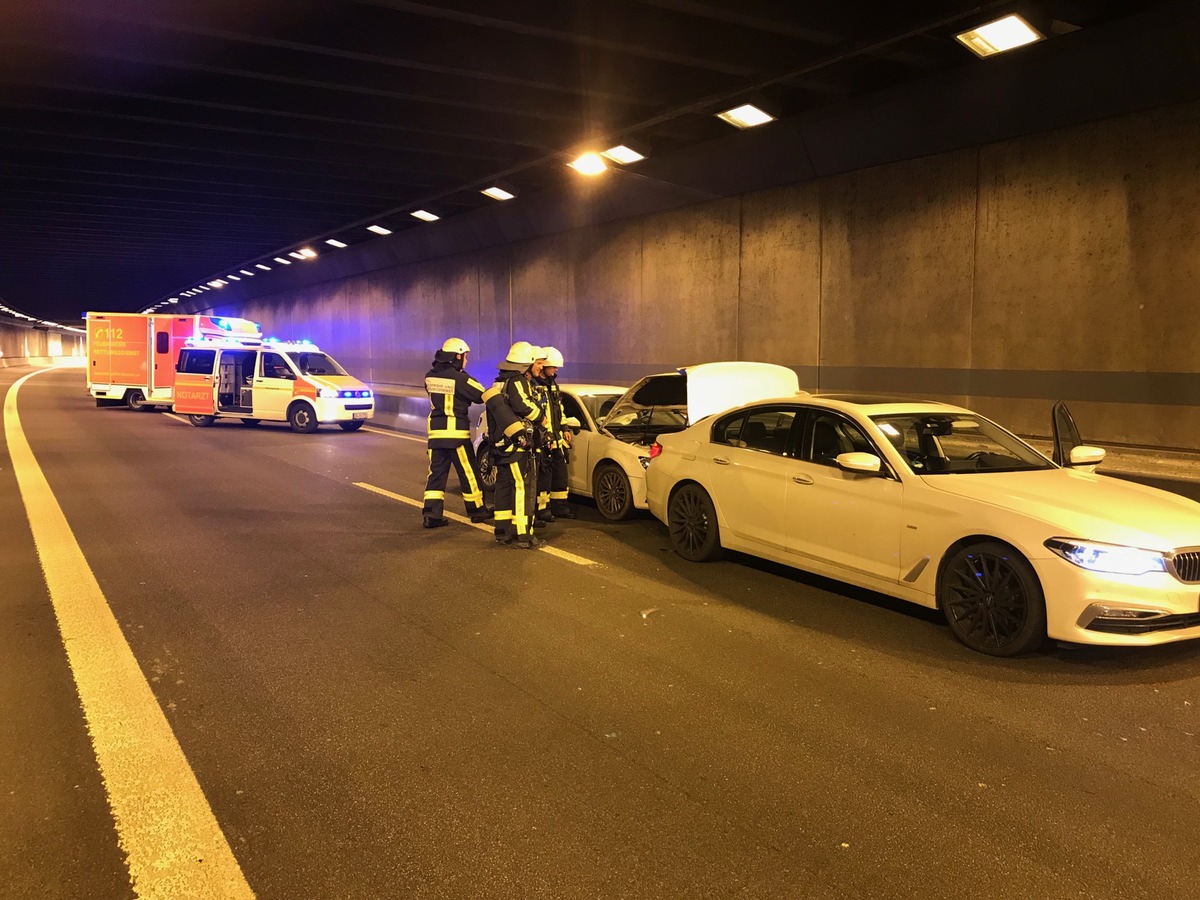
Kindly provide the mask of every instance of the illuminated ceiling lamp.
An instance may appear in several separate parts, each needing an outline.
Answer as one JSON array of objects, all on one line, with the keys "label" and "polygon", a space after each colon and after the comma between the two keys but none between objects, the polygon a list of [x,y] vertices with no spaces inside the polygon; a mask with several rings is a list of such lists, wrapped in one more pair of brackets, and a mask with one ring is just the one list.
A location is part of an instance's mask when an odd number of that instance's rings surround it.
[{"label": "illuminated ceiling lamp", "polygon": [[762,107],[753,103],[745,103],[738,106],[730,108],[716,114],[717,118],[740,129],[746,129],[759,126],[775,120],[778,117]]},{"label": "illuminated ceiling lamp", "polygon": [[431,222],[439,220],[439,216],[423,209],[410,212],[410,215],[422,221]]},{"label": "illuminated ceiling lamp", "polygon": [[380,235],[388,235],[392,234],[392,231],[380,225],[375,224],[367,226],[367,230]]},{"label": "illuminated ceiling lamp", "polygon": [[626,144],[619,144],[601,152],[602,156],[616,163],[623,165],[628,165],[645,159],[647,154],[644,147],[632,147]]},{"label": "illuminated ceiling lamp", "polygon": [[581,174],[588,176],[595,176],[601,174],[608,168],[604,159],[600,154],[593,152],[585,152],[568,164],[572,168]]},{"label": "illuminated ceiling lamp", "polygon": [[507,186],[503,186],[499,184],[494,184],[480,191],[482,194],[498,201],[505,201],[515,199],[516,193]]},{"label": "illuminated ceiling lamp", "polygon": [[1020,15],[1011,14],[971,29],[957,34],[956,39],[979,57],[985,58],[1042,40],[1044,36]]}]

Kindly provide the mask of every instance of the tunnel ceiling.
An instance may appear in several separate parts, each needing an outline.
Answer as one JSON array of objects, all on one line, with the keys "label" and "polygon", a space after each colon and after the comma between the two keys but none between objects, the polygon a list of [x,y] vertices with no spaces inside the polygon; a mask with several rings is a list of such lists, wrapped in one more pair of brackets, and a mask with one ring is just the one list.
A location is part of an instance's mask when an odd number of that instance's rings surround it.
[{"label": "tunnel ceiling", "polygon": [[954,40],[956,31],[1011,11],[1024,11],[1049,39],[1023,52],[1049,53],[1080,30],[1115,27],[1170,4],[1139,0],[1050,0],[1039,4],[822,0],[782,3],[765,0],[546,0],[441,2],[293,0],[6,0],[0,14],[0,300],[31,315],[70,321],[87,308],[138,309],[263,257],[333,236],[351,244],[375,238],[364,226],[377,222],[394,231],[428,226],[408,214],[423,207],[447,219],[494,202],[479,191],[497,181],[522,198],[582,177],[564,165],[577,151],[627,142],[656,158],[717,140],[732,130],[713,113],[750,99],[785,118],[996,62],[977,59]]}]

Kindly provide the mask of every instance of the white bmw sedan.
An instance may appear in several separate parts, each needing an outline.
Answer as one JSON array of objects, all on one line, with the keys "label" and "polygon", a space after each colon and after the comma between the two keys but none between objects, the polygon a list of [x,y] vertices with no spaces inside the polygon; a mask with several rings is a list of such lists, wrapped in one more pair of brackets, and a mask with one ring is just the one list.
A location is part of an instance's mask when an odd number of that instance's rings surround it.
[{"label": "white bmw sedan", "polygon": [[[752,403],[701,421],[679,433],[662,435],[646,476],[649,509],[667,525],[675,551],[693,562],[714,559],[726,547],[942,610],[956,638],[972,649],[998,657],[1030,652],[1048,638],[1071,643],[1149,645],[1200,637],[1200,504],[1177,495],[1094,473],[1104,450],[1058,442],[1059,465],[989,419],[963,408],[930,402],[899,402],[841,395],[804,395]],[[1078,439],[1065,409],[1055,417],[1056,441],[1061,417]]]}]

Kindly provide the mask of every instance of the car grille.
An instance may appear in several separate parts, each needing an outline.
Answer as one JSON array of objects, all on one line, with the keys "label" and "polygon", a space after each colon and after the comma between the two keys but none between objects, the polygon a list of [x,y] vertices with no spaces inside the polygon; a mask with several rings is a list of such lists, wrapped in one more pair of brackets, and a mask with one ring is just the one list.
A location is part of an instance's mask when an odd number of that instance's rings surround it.
[{"label": "car grille", "polygon": [[364,404],[355,404],[347,403],[344,408],[349,411],[366,410],[372,409],[372,404],[368,403]]},{"label": "car grille", "polygon": [[1173,554],[1171,564],[1178,579],[1186,583],[1200,583],[1200,549],[1190,549],[1183,551],[1178,551]]},{"label": "car grille", "polygon": [[1096,618],[1086,626],[1086,630],[1114,634],[1143,634],[1160,631],[1185,629],[1200,626],[1200,612],[1193,613],[1163,616],[1146,621],[1112,618]]}]

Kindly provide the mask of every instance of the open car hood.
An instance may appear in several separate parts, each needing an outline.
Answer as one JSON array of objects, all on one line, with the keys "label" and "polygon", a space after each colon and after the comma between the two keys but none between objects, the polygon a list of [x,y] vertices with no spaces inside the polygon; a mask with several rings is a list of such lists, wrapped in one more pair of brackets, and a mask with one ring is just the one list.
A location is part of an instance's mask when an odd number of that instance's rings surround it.
[{"label": "open car hood", "polygon": [[680,369],[686,376],[686,399],[688,423],[693,423],[709,415],[744,404],[770,398],[794,395],[799,392],[798,376],[793,370],[780,365],[756,362],[729,361],[701,364]]},{"label": "open car hood", "polygon": [[[793,370],[779,365],[755,362],[730,361],[699,364],[681,368],[674,372],[646,376],[633,385],[616,403],[604,420],[605,424],[628,425],[639,410],[655,409],[659,414],[674,410],[677,416],[674,426],[664,430],[678,430],[707,416],[739,405],[773,397],[791,396],[799,392],[798,377]],[[667,426],[667,416],[657,424],[659,428]]]}]

